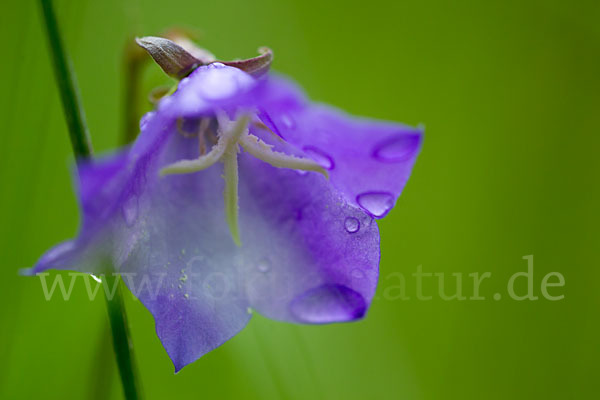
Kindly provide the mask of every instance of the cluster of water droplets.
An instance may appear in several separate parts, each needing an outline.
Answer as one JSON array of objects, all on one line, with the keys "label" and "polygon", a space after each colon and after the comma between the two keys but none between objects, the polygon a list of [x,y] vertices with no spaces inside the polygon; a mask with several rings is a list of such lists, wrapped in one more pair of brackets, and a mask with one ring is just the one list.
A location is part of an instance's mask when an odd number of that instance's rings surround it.
[{"label": "cluster of water droplets", "polygon": [[[370,157],[379,162],[384,163],[402,163],[410,160],[418,150],[421,139],[419,134],[415,133],[397,133],[375,144],[370,151]],[[374,218],[382,218],[389,212],[394,205],[396,195],[390,192],[373,190],[360,193],[356,197],[356,203]],[[314,146],[304,146],[302,149],[306,155],[315,161],[325,169],[330,171],[335,169],[336,165],[334,157],[324,150]],[[281,114],[279,118],[280,125],[290,130],[294,130],[297,126],[296,122],[292,116],[287,114]],[[358,220],[350,218],[345,221],[345,228],[348,233],[356,233],[360,228],[360,224]]]}]

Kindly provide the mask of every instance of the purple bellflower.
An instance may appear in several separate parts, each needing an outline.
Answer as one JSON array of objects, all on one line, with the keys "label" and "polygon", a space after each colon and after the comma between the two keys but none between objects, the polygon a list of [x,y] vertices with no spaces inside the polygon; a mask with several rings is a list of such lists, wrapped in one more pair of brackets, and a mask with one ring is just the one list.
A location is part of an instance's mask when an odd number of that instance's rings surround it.
[{"label": "purple bellflower", "polygon": [[37,273],[50,269],[69,269],[98,274],[106,272],[108,266],[125,277],[124,281],[153,315],[159,337],[177,371],[231,338],[248,323],[253,309],[269,318],[296,323],[320,324],[358,320],[364,316],[377,288],[380,242],[376,221],[390,212],[407,181],[422,143],[422,130],[399,124],[352,117],[330,106],[311,103],[293,83],[277,75],[239,69],[239,64],[202,63],[180,81],[175,92],[164,98],[141,120],[141,132],[132,146],[111,157],[80,163],[77,185],[83,220],[78,237],[54,247],[43,256],[29,273]]}]

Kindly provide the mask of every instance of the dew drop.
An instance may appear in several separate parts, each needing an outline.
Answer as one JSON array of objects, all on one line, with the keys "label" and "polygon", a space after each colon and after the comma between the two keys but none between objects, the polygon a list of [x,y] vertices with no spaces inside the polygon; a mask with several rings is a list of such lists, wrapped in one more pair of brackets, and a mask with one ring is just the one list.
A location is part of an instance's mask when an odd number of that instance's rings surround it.
[{"label": "dew drop", "polygon": [[122,207],[122,214],[125,221],[126,225],[131,227],[135,222],[137,218],[138,214],[138,200],[136,196],[130,196],[125,202]]},{"label": "dew drop", "polygon": [[393,163],[405,161],[415,154],[419,147],[421,142],[421,135],[409,133],[402,134],[392,137],[385,140],[376,145],[373,151],[373,157],[380,161]]},{"label": "dew drop", "polygon": [[325,284],[320,286],[306,291],[295,298],[290,304],[290,310],[293,316],[300,322],[317,324],[348,321],[357,319],[363,317],[366,310],[366,304],[364,298],[357,292],[347,286],[336,284]]},{"label": "dew drop", "polygon": [[270,271],[271,269],[271,264],[269,260],[267,259],[263,259],[258,263],[257,267],[258,271],[262,273],[266,273]]},{"label": "dew drop", "polygon": [[360,228],[360,223],[358,219],[354,217],[347,217],[344,222],[344,224],[345,228],[348,233],[356,233]]},{"label": "dew drop", "polygon": [[281,121],[286,128],[290,129],[294,129],[296,125],[294,119],[290,116],[288,114],[284,114],[280,117],[281,119]]},{"label": "dew drop", "polygon": [[391,193],[387,192],[367,192],[357,195],[357,203],[366,211],[372,216],[376,218],[381,218],[385,216],[394,205],[394,197]]},{"label": "dew drop", "polygon": [[319,149],[315,147],[311,146],[306,146],[302,149],[307,155],[318,163],[322,167],[328,170],[331,170],[336,166],[331,156]]}]

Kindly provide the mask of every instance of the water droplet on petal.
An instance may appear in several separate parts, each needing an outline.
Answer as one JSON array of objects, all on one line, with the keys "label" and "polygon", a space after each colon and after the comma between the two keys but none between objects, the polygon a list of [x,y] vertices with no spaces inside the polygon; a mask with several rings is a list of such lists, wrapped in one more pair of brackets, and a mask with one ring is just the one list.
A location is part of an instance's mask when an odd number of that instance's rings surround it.
[{"label": "water droplet on petal", "polygon": [[357,195],[357,203],[366,211],[372,216],[376,218],[381,218],[385,216],[394,205],[394,197],[391,193],[387,192],[367,192]]},{"label": "water droplet on petal", "polygon": [[138,214],[138,198],[135,196],[130,196],[125,202],[122,207],[122,214],[124,219],[127,226],[131,227],[135,222],[137,218]]},{"label": "water droplet on petal", "polygon": [[258,271],[262,273],[266,273],[270,271],[271,269],[271,262],[267,259],[263,259],[258,263],[257,267]]},{"label": "water droplet on petal", "polygon": [[373,157],[382,162],[392,162],[392,163],[405,161],[415,154],[419,147],[421,142],[421,134],[404,133],[387,139],[376,145],[373,151]]},{"label": "water droplet on petal", "polygon": [[347,217],[344,222],[344,224],[345,228],[348,233],[356,233],[360,228],[360,223],[358,219],[354,217]]},{"label": "water droplet on petal", "polygon": [[353,277],[359,279],[363,279],[365,276],[364,272],[361,269],[357,268],[356,268],[351,271],[352,278]]},{"label": "water droplet on petal", "polygon": [[290,304],[290,310],[292,314],[299,322],[319,324],[325,323],[349,321],[363,317],[366,310],[366,303],[362,295],[347,286],[336,284],[325,284],[320,286],[306,291],[295,298]]},{"label": "water droplet on petal", "polygon": [[296,125],[294,119],[290,116],[288,114],[284,114],[280,117],[281,119],[281,121],[286,128],[290,129],[294,129]]},{"label": "water droplet on petal", "polygon": [[322,167],[326,169],[330,170],[334,169],[335,165],[333,158],[323,151],[315,147],[311,146],[306,146],[302,149],[306,154],[306,155],[314,160]]}]

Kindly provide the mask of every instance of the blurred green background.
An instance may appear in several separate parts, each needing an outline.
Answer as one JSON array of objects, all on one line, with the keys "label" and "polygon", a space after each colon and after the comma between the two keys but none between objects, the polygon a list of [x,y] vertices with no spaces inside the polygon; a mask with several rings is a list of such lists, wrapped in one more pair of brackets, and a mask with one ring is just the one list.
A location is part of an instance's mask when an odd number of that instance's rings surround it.
[{"label": "blurred green background", "polygon": [[[599,244],[600,100],[600,3],[596,1],[348,1],[296,0],[214,1],[56,0],[56,9],[77,74],[96,151],[109,150],[118,144],[122,109],[122,58],[125,42],[133,35],[150,35],[177,24],[203,30],[203,44],[223,59],[254,56],[257,47],[268,44],[276,53],[274,69],[293,76],[315,100],[330,102],[352,113],[426,126],[426,142],[411,179],[395,210],[380,225],[382,237],[381,281],[368,317],[358,323],[327,326],[292,326],[256,316],[241,334],[176,375],[154,332],[152,318],[140,303],[126,297],[132,332],[147,398],[432,399],[531,399],[591,398],[597,391],[600,328],[598,321]],[[17,269],[30,266],[46,248],[77,233],[78,215],[68,166],[71,151],[36,1],[2,1],[0,16],[2,44],[0,111],[2,128],[0,154],[0,244],[3,274],[0,280],[0,397],[4,399],[45,398],[122,398],[108,334],[104,300],[88,301],[84,286],[76,284],[72,301],[45,301],[38,278],[18,277]],[[411,274],[420,264],[425,272],[463,273],[465,294],[473,292],[466,274],[492,272],[480,291],[487,300],[443,301],[432,280],[423,289],[433,300],[417,301]],[[508,277],[528,266],[522,256],[534,254],[534,290],[539,297],[541,277],[554,270],[564,274],[566,285],[550,292],[565,295],[563,300],[514,301],[505,296]],[[407,301],[392,295],[399,271],[407,277]],[[163,80],[160,72],[151,66],[145,76],[146,87]],[[495,292],[503,294],[502,300],[492,300]]]}]

